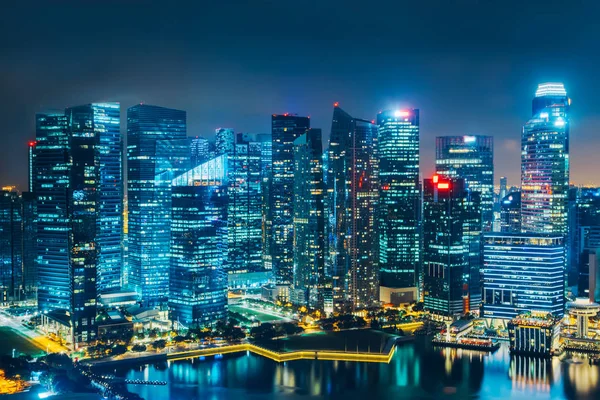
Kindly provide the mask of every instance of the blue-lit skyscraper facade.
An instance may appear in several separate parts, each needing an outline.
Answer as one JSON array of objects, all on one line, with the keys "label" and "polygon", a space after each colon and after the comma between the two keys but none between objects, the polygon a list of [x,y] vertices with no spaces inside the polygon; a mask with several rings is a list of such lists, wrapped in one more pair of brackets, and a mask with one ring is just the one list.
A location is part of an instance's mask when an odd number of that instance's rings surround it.
[{"label": "blue-lit skyscraper facade", "polygon": [[484,293],[483,316],[490,318],[510,319],[526,311],[545,311],[561,317],[564,311],[564,266],[565,262],[564,239],[561,235],[493,233],[484,235]]},{"label": "blue-lit skyscraper facade", "polygon": [[425,308],[433,313],[447,316],[460,315],[478,307],[481,301],[480,269],[481,265],[481,217],[479,193],[468,191],[463,179],[437,176],[424,180],[423,226],[424,238],[423,263],[424,270],[423,287]]},{"label": "blue-lit skyscraper facade", "polygon": [[7,188],[0,191],[0,304],[7,304],[10,299],[18,299],[17,294],[22,289],[23,269],[23,233],[22,228],[23,224],[22,199],[16,191]]},{"label": "blue-lit skyscraper facade", "polygon": [[521,193],[518,191],[509,193],[500,201],[500,232],[505,233],[521,233]]},{"label": "blue-lit skyscraper facade", "polygon": [[189,160],[188,141],[186,135],[186,112],[152,105],[139,104],[128,109],[127,145],[128,177],[128,250],[129,285],[139,293],[142,301],[148,305],[166,304],[169,288],[171,201],[171,182],[174,177],[188,170]]},{"label": "blue-lit skyscraper facade", "polygon": [[562,84],[548,83],[539,85],[533,103],[533,117],[523,126],[521,146],[522,155],[521,172],[521,182],[522,228],[523,232],[538,233],[547,233],[567,235],[567,207],[569,184],[569,113],[570,101]]},{"label": "blue-lit skyscraper facade", "polygon": [[123,187],[122,160],[122,144],[120,128],[120,103],[93,103],[67,109],[71,138],[93,137],[94,147],[94,157],[96,165],[96,185],[97,191],[96,198],[97,206],[96,233],[95,242],[98,248],[97,275],[96,282],[98,293],[119,289],[121,285],[123,258]]},{"label": "blue-lit skyscraper facade", "polygon": [[419,172],[419,109],[414,109],[394,111],[385,111],[378,114],[377,123],[379,127],[378,147],[380,188],[379,195],[380,199],[378,223],[381,286],[397,288],[416,287],[421,257],[420,246],[420,195]]},{"label": "blue-lit skyscraper facade", "polygon": [[186,328],[208,326],[227,317],[227,280],[224,263],[227,258],[228,232],[227,212],[228,208],[227,183],[227,158],[222,156],[196,167],[173,181],[172,193],[171,253],[169,306],[171,319],[177,326]]},{"label": "blue-lit skyscraper facade", "polygon": [[335,103],[334,107],[327,161],[327,206],[328,210],[326,275],[332,280],[333,298],[334,306],[338,309],[350,308],[354,309],[369,307],[379,301],[379,249],[377,228],[377,209],[379,202],[379,161],[377,153],[378,128],[374,123],[352,117]]},{"label": "blue-lit skyscraper facade", "polygon": [[36,137],[34,179],[34,190],[37,200],[37,236],[38,242],[37,265],[40,284],[38,288],[38,308],[42,313],[57,309],[70,310],[72,293],[71,282],[70,252],[72,240],[69,207],[70,175],[71,163],[70,154],[70,143],[68,129],[68,121],[64,111],[57,112],[41,113],[36,115]]},{"label": "blue-lit skyscraper facade", "polygon": [[293,205],[294,217],[294,289],[302,294],[297,304],[307,305],[312,308],[322,309],[323,305],[325,241],[325,216],[324,203],[325,189],[323,177],[322,152],[322,142],[321,129],[309,129],[294,141],[294,201]]},{"label": "blue-lit skyscraper facade", "polygon": [[493,216],[494,190],[493,137],[489,136],[475,135],[473,136],[445,136],[436,138],[436,174],[450,177],[464,179],[468,189],[480,194],[483,228],[483,232],[492,230]]},{"label": "blue-lit skyscraper facade", "polygon": [[215,155],[227,154],[231,154],[234,152],[234,148],[236,141],[234,130],[229,128],[219,128],[215,130]]},{"label": "blue-lit skyscraper facade", "polygon": [[201,137],[197,136],[193,138],[189,138],[190,154],[190,166],[194,167],[206,161],[210,158],[210,145],[208,139]]},{"label": "blue-lit skyscraper facade", "polygon": [[272,115],[272,178],[270,188],[270,212],[272,224],[272,233],[270,249],[271,253],[273,277],[276,284],[289,285],[293,284],[293,260],[294,256],[293,239],[293,209],[294,175],[293,142],[310,127],[310,118],[293,115]]}]

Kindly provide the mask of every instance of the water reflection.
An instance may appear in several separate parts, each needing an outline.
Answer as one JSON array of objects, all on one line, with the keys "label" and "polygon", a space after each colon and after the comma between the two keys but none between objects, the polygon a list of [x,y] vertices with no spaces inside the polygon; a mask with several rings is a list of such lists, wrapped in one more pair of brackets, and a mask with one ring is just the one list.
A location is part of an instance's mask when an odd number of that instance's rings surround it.
[{"label": "water reflection", "polygon": [[316,397],[370,400],[376,398],[424,398],[428,399],[451,398],[526,398],[541,394],[543,398],[600,398],[600,368],[568,357],[548,359],[539,359],[521,356],[511,356],[505,346],[493,354],[456,349],[431,347],[428,343],[422,341],[398,347],[390,364],[305,360],[277,363],[253,354],[228,355],[218,361],[213,359],[180,361],[112,371],[118,375],[133,379],[139,378],[168,381],[170,385],[161,387],[131,386],[130,390],[148,400],[165,399],[202,399],[291,398],[312,396]]}]

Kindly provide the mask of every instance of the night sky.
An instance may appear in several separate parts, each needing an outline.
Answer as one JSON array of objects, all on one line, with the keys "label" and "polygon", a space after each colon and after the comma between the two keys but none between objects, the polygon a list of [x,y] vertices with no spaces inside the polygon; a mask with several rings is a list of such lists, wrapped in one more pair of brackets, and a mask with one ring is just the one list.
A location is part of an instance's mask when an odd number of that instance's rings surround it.
[{"label": "night sky", "polygon": [[270,114],[287,112],[311,116],[311,124],[329,135],[333,101],[339,101],[342,108],[354,116],[374,120],[379,110],[398,107],[419,107],[421,114],[421,166],[424,177],[433,172],[435,135],[489,134],[495,138],[495,180],[506,174],[510,185],[519,185],[521,125],[531,116],[531,101],[538,82],[563,81],[572,100],[571,153],[571,181],[577,184],[600,184],[598,138],[600,78],[600,5],[595,1],[397,1],[385,3],[373,1],[233,1],[157,2],[132,0],[26,1],[4,1],[0,13],[0,185],[16,184],[24,190],[27,176],[27,141],[35,136],[35,112],[98,101],[119,101],[122,106],[122,129],[125,133],[126,108],[140,102],[187,110],[189,135],[212,136],[216,127],[231,127],[240,132],[270,132]]}]

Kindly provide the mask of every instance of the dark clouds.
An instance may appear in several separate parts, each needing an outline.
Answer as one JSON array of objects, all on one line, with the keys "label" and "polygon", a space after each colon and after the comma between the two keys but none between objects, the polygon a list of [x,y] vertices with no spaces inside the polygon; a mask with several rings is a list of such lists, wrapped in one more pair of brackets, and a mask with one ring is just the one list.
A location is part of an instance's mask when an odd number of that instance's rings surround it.
[{"label": "dark clouds", "polygon": [[380,109],[405,105],[421,109],[423,174],[432,172],[435,135],[483,133],[496,138],[496,176],[508,175],[510,184],[518,184],[520,159],[518,147],[521,124],[530,116],[530,101],[538,81],[563,80],[573,100],[572,151],[572,180],[578,183],[598,182],[595,172],[600,166],[595,150],[600,142],[596,133],[599,84],[597,77],[600,29],[596,23],[599,7],[594,1],[414,1],[408,2],[322,1],[232,1],[158,2],[131,0],[111,1],[50,1],[39,2],[13,1],[0,11],[0,184],[16,183],[24,187],[26,180],[26,140],[34,136],[34,115],[36,111],[104,100],[121,101],[123,114],[128,106],[143,102],[188,110],[188,135],[210,135],[217,126],[230,126],[239,131],[268,132],[271,113],[292,112],[311,115],[313,126],[329,131],[333,100],[353,115],[372,119]]}]

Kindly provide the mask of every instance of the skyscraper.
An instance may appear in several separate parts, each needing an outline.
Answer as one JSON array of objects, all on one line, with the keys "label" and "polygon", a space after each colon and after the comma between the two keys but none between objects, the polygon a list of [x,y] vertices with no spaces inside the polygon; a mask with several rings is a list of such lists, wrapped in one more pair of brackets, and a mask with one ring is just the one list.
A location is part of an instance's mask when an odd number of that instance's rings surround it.
[{"label": "skyscraper", "polygon": [[[577,197],[575,217],[576,221],[575,226],[574,238],[575,245],[573,249],[574,263],[578,271],[578,279],[577,288],[578,296],[582,297],[589,295],[590,279],[590,253],[596,249],[600,248],[600,188],[580,188],[577,193]],[[591,267],[596,268],[593,264]]]},{"label": "skyscraper", "polygon": [[476,135],[472,136],[445,136],[436,138],[436,173],[443,176],[456,177],[464,179],[468,189],[480,194],[483,226],[483,231],[491,231],[493,220],[494,190],[493,137],[489,136]]},{"label": "skyscraper", "polygon": [[262,155],[262,143],[257,141],[255,135],[238,134],[237,141],[231,153],[225,153],[227,162],[227,170],[228,212],[227,217],[228,229],[227,233],[229,238],[228,242],[227,271],[231,273],[240,273],[255,272],[263,270],[262,207],[263,172]]},{"label": "skyscraper", "polygon": [[564,276],[563,271],[565,259],[564,244],[564,239],[561,235],[549,234],[494,233],[485,235],[484,242],[484,294],[483,317],[509,319],[525,311],[543,311],[550,312],[555,316],[562,317],[564,310]]},{"label": "skyscraper", "polygon": [[386,111],[378,114],[377,123],[379,127],[378,150],[379,160],[380,198],[378,222],[381,286],[396,288],[416,288],[421,259],[420,248],[420,196],[419,173],[419,109],[414,109],[394,111]]},{"label": "skyscraper", "polygon": [[325,216],[324,203],[325,189],[323,177],[321,129],[308,129],[305,133],[294,141],[294,191],[293,212],[294,240],[294,272],[293,283],[294,289],[302,294],[299,304],[306,305],[312,308],[322,309],[323,305],[325,234]]},{"label": "skyscraper", "polygon": [[155,106],[140,104],[128,109],[127,145],[128,173],[128,264],[130,273],[129,283],[140,295],[143,302],[149,305],[166,304],[169,288],[170,244],[171,236],[170,228],[171,216],[171,182],[174,177],[188,170],[189,152],[186,131],[186,112]]},{"label": "skyscraper", "polygon": [[500,232],[505,233],[521,233],[521,192],[511,192],[502,199],[500,203]]},{"label": "skyscraper", "polygon": [[569,183],[569,115],[570,101],[562,84],[558,83],[539,84],[533,103],[533,116],[523,127],[521,148],[522,152],[521,179],[522,226],[523,232],[538,233],[567,234],[567,206]]},{"label": "skyscraper", "polygon": [[272,115],[272,177],[270,199],[270,210],[272,221],[272,238],[271,249],[273,274],[276,285],[291,285],[293,281],[293,261],[294,257],[293,238],[293,209],[294,175],[293,142],[310,127],[310,118],[290,114]]},{"label": "skyscraper", "polygon": [[507,194],[507,178],[505,177],[500,177],[500,182],[499,199],[502,200]]},{"label": "skyscraper", "polygon": [[219,128],[215,130],[215,145],[216,155],[226,154],[230,154],[234,152],[235,140],[235,134],[233,129],[225,128]]},{"label": "skyscraper", "polygon": [[449,178],[436,175],[431,179],[425,179],[423,187],[424,191],[423,218],[424,244],[423,256],[424,274],[424,300],[425,308],[434,313],[449,316],[462,314],[478,307],[481,300],[480,271],[481,263],[481,217],[479,193],[467,190],[464,180],[459,178]]},{"label": "skyscraper", "polygon": [[[120,288],[123,262],[123,184],[122,161],[122,144],[120,128],[120,103],[92,103],[85,105],[68,108],[66,112],[68,118],[71,140],[81,141],[85,137],[93,137],[93,151],[85,157],[93,157],[96,167],[96,188],[97,216],[96,220],[97,230],[94,241],[98,247],[97,276],[96,281],[98,293]],[[85,173],[90,176],[90,167]]]},{"label": "skyscraper", "polygon": [[22,203],[21,198],[13,187],[9,187],[0,189],[0,303],[7,304],[10,299],[18,299],[17,294],[22,289],[23,257],[23,237],[22,226],[23,222]]},{"label": "skyscraper", "polygon": [[172,213],[170,283],[169,304],[172,321],[177,322],[177,326],[188,328],[210,325],[227,317],[227,277],[224,268],[224,263],[227,258],[227,211],[228,207],[227,190],[227,156],[222,155],[196,167],[177,177],[172,182]]},{"label": "skyscraper", "polygon": [[376,304],[379,300],[379,248],[377,230],[377,209],[379,201],[379,170],[377,148],[378,132],[377,125],[369,121],[354,118],[344,111],[335,103],[327,158],[328,164],[327,176],[328,232],[327,274],[332,281],[333,299],[336,308],[363,308]]},{"label": "skyscraper", "polygon": [[23,289],[28,297],[32,297],[36,294],[39,279],[38,278],[36,259],[37,257],[37,202],[35,194],[31,192],[22,192],[23,219]]},{"label": "skyscraper", "polygon": [[193,138],[189,138],[190,154],[190,166],[194,167],[206,161],[210,158],[210,147],[208,139],[201,137],[197,136]]}]

